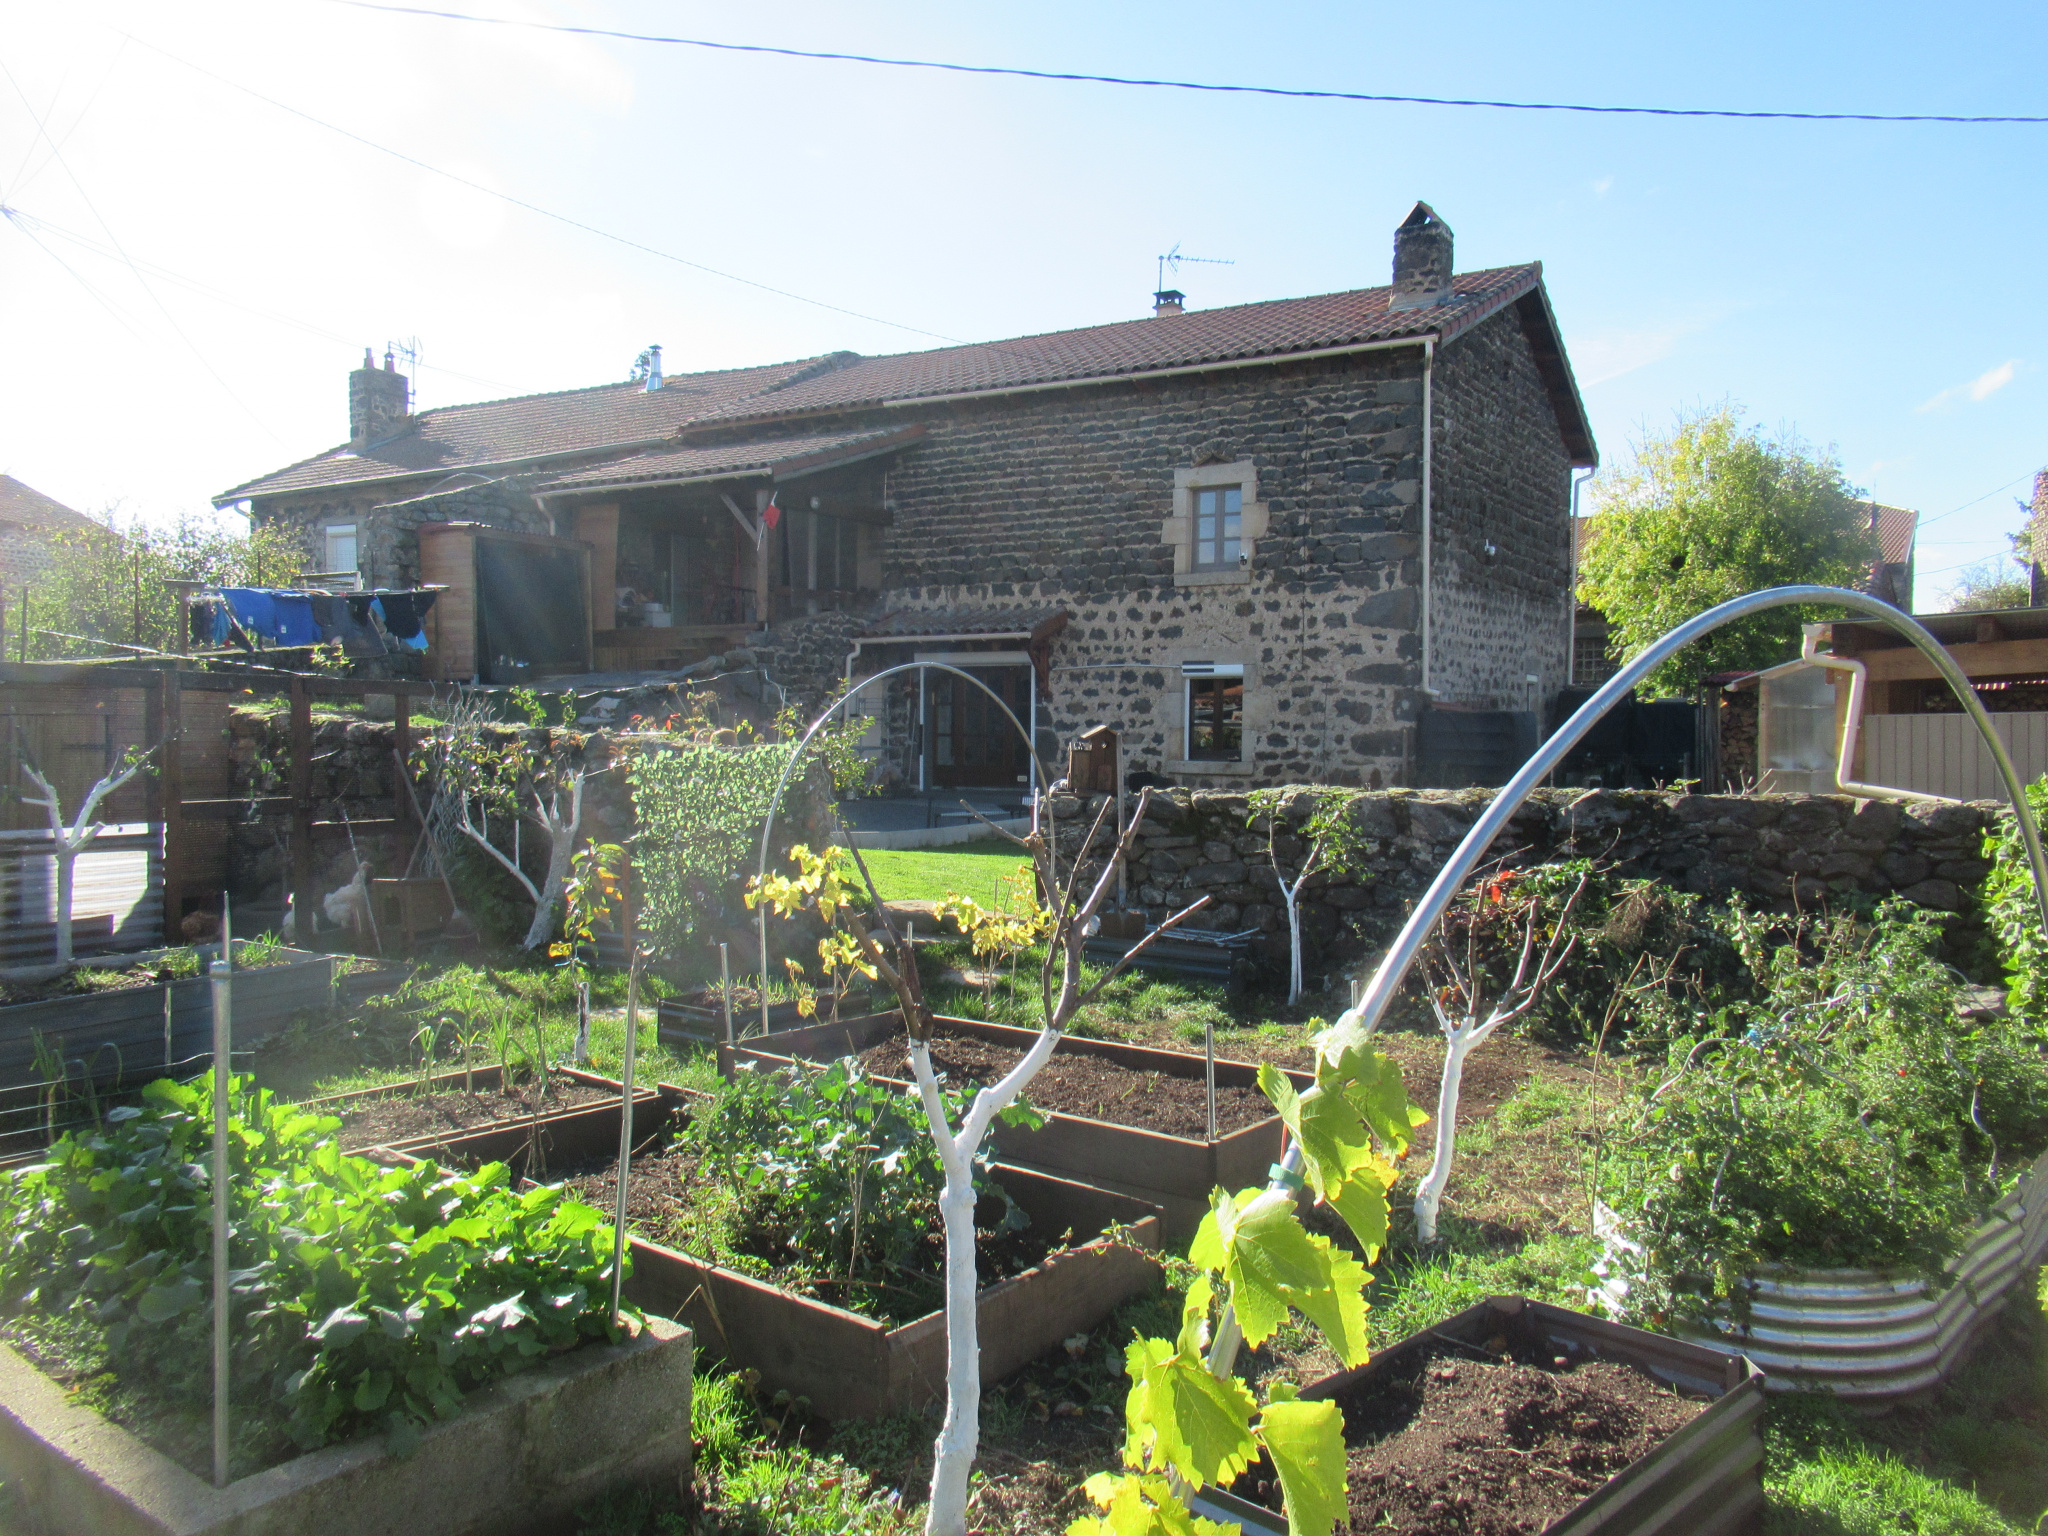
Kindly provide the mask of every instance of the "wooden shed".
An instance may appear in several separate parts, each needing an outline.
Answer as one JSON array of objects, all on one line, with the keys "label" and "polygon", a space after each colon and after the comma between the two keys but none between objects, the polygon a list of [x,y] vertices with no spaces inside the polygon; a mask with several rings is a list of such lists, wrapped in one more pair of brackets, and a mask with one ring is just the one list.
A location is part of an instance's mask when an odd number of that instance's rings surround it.
[{"label": "wooden shed", "polygon": [[445,587],[427,618],[429,649],[424,659],[426,677],[436,681],[479,681],[507,684],[592,670],[591,548],[587,543],[544,535],[519,533],[471,522],[423,523],[419,529],[421,584]]}]

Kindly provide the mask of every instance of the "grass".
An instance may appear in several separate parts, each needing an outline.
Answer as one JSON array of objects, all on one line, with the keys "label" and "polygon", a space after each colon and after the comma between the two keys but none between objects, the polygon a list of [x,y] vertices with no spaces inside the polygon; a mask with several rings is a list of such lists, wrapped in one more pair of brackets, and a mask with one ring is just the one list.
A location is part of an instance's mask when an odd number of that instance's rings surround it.
[{"label": "grass", "polygon": [[941,900],[952,893],[971,897],[988,907],[994,900],[1000,883],[1030,869],[1030,859],[1010,843],[997,839],[985,839],[941,848],[862,850],[862,855],[880,895],[886,900]]}]

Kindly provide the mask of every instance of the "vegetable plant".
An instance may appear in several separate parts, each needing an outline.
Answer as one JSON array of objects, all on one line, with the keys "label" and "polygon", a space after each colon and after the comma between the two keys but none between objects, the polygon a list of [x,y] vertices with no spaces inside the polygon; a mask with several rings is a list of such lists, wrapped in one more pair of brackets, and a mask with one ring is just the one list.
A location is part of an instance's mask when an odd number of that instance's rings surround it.
[{"label": "vegetable plant", "polygon": [[573,855],[571,875],[563,883],[564,908],[563,940],[549,944],[549,957],[560,961],[575,979],[578,1004],[578,1025],[574,1057],[578,1066],[589,1063],[589,983],[591,968],[584,958],[584,949],[595,949],[597,930],[613,927],[623,903],[625,855],[621,845],[591,843]]},{"label": "vegetable plant", "polygon": [[[891,1315],[916,1316],[932,1306],[927,1255],[945,1179],[945,1167],[925,1130],[923,1109],[914,1093],[873,1080],[850,1058],[822,1067],[800,1062],[789,1075],[764,1074],[743,1063],[713,1109],[689,1133],[703,1150],[703,1167],[726,1186],[757,1196],[759,1217],[774,1230],[774,1238],[817,1269],[816,1282],[867,1293]],[[974,1186],[977,1202],[997,1201],[1003,1214],[987,1230],[993,1237],[1020,1230],[1029,1219],[987,1172],[986,1148],[974,1148]],[[1019,1100],[998,1116],[1006,1123],[1036,1127],[1038,1115]],[[962,1112],[965,1095],[952,1089],[940,1093],[950,1116]],[[889,1299],[908,1295],[906,1305]]]},{"label": "vegetable plant", "polygon": [[[230,1082],[234,1403],[274,1450],[286,1441],[306,1448],[384,1428],[401,1450],[427,1422],[457,1413],[464,1392],[581,1342],[613,1337],[608,1314],[611,1237],[600,1213],[549,1187],[515,1195],[502,1164],[461,1176],[425,1163],[392,1170],[337,1150],[338,1121],[282,1104],[241,1077]],[[31,1339],[89,1338],[106,1351],[112,1372],[144,1397],[190,1402],[209,1379],[212,1076],[182,1085],[163,1079],[143,1089],[141,1106],[111,1109],[103,1129],[62,1137],[39,1165],[0,1173],[0,1214],[11,1240],[0,1252],[0,1312]]]}]

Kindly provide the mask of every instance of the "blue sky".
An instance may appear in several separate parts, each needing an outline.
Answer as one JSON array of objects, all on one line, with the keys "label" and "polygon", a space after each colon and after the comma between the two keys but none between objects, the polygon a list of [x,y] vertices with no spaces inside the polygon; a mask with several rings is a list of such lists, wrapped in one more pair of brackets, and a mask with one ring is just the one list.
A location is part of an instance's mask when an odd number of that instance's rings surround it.
[{"label": "blue sky", "polygon": [[[331,446],[345,431],[345,376],[365,345],[418,336],[423,406],[622,378],[639,347],[661,341],[670,369],[738,365],[844,348],[873,353],[1119,319],[1145,313],[1159,252],[1174,247],[1235,264],[1184,267],[1177,283],[1202,307],[1384,283],[1394,224],[1422,196],[1455,227],[1460,269],[1540,259],[1608,463],[1683,408],[1734,400],[1758,423],[1837,449],[1853,482],[1924,515],[1919,607],[1937,607],[1957,568],[1998,550],[2048,446],[2048,313],[2037,280],[2048,239],[2048,128],[1676,120],[1291,101],[966,77],[704,52],[375,14],[318,0],[106,2],[0,12],[0,201],[20,216],[0,227],[0,468],[77,507],[171,517],[243,478]],[[662,0],[447,0],[446,9],[731,40],[997,64],[1350,90],[1723,108],[2048,115],[2048,11],[2037,5],[1506,5],[842,6],[763,0],[742,9]],[[662,251],[897,324],[876,323],[722,280],[501,204],[252,99],[237,84],[536,204]]]}]

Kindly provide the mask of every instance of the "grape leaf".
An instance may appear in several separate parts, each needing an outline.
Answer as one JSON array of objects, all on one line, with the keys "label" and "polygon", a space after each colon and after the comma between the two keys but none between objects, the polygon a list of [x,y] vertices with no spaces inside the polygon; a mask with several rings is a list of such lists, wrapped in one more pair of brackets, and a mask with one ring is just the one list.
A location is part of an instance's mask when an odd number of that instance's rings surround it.
[{"label": "grape leaf", "polygon": [[1247,1387],[1236,1378],[1220,1379],[1210,1374],[1197,1354],[1177,1350],[1164,1339],[1135,1340],[1127,1352],[1127,1371],[1134,1381],[1126,1403],[1128,1434],[1124,1459],[1133,1466],[1171,1467],[1192,1483],[1228,1482],[1242,1472],[1256,1449],[1248,1427],[1256,1404]]},{"label": "grape leaf", "polygon": [[1188,1287],[1184,1303],[1182,1328],[1177,1343],[1178,1349],[1198,1354],[1207,1348],[1210,1338],[1210,1310],[1214,1287],[1208,1273],[1198,1275]]},{"label": "grape leaf", "polygon": [[1247,1190],[1232,1198],[1219,1195],[1189,1250],[1192,1261],[1223,1271],[1246,1343],[1256,1347],[1285,1323],[1290,1307],[1300,1310],[1321,1328],[1332,1349],[1348,1365],[1364,1362],[1368,1351],[1363,1290],[1370,1276],[1352,1255],[1302,1228],[1291,1196],[1282,1191]]},{"label": "grape leaf", "polygon": [[[1379,1156],[1373,1145],[1373,1133],[1341,1074],[1362,1058],[1382,1059],[1362,1049],[1335,1062],[1319,1056],[1316,1087],[1298,1095],[1285,1075],[1268,1065],[1261,1065],[1258,1083],[1292,1133],[1301,1150],[1306,1179],[1321,1200],[1346,1218],[1368,1259],[1376,1257],[1386,1235],[1387,1211],[1385,1195],[1396,1177],[1394,1168]],[[1393,1081],[1404,1107],[1407,1101],[1396,1070]],[[1405,1133],[1397,1145],[1405,1150]]]},{"label": "grape leaf", "polygon": [[1066,1527],[1067,1536],[1241,1536],[1242,1528],[1235,1523],[1222,1524],[1192,1515],[1164,1477],[1138,1477],[1101,1473],[1090,1477],[1083,1485],[1088,1497],[1106,1512],[1103,1516],[1083,1516]]},{"label": "grape leaf", "polygon": [[1346,1486],[1347,1463],[1341,1415],[1335,1402],[1282,1400],[1269,1402],[1259,1420],[1257,1436],[1274,1463],[1283,1492],[1290,1536],[1329,1536],[1341,1521],[1348,1525]]}]

